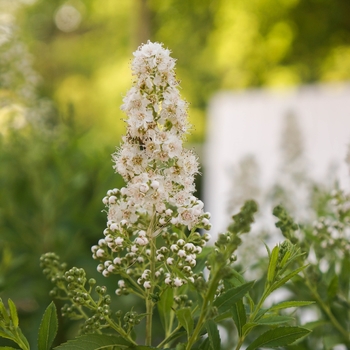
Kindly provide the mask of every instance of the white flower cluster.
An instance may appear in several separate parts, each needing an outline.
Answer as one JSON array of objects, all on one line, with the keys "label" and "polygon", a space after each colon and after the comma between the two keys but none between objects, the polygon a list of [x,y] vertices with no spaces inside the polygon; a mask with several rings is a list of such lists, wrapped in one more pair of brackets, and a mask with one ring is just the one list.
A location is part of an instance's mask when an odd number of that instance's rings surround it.
[{"label": "white flower cluster", "polygon": [[134,53],[135,58],[132,64],[133,73],[137,78],[133,86],[126,95],[122,108],[128,116],[127,123],[127,133],[124,137],[122,147],[113,155],[116,171],[121,174],[127,183],[126,187],[121,189],[121,196],[106,196],[104,202],[109,208],[108,218],[117,224],[126,219],[127,225],[133,225],[138,219],[140,214],[145,214],[150,217],[155,213],[159,224],[164,225],[170,222],[175,225],[186,225],[190,229],[195,226],[201,225],[209,229],[209,222],[203,211],[203,203],[192,195],[195,189],[194,184],[194,177],[198,171],[198,164],[196,156],[189,150],[183,149],[182,144],[184,135],[188,129],[187,119],[186,104],[180,97],[174,72],[175,60],[169,56],[170,51],[163,48],[161,44],[149,42]]},{"label": "white flower cluster", "polygon": [[[98,245],[92,247],[93,257],[102,261],[97,269],[106,276],[124,269],[128,270],[146,290],[151,288],[152,278],[162,278],[169,285],[179,287],[188,280],[193,282],[192,269],[196,263],[196,256],[208,239],[208,235],[204,238],[194,231],[198,228],[210,229],[209,214],[203,211],[203,203],[192,194],[195,190],[194,178],[198,171],[197,157],[189,150],[183,149],[183,140],[189,126],[187,122],[187,106],[180,96],[174,70],[175,60],[170,57],[170,51],[163,48],[162,44],[149,42],[138,48],[131,66],[136,80],[124,99],[123,109],[127,115],[127,131],[120,148],[113,156],[115,170],[122,175],[127,184],[124,188],[109,190],[103,200],[108,212],[107,227],[104,232],[105,238],[99,241]],[[154,277],[150,276],[148,271],[150,250],[150,240],[155,240],[158,235],[163,237],[163,246],[157,249],[155,257],[158,269]],[[189,236],[178,237],[176,233],[169,233],[169,227],[184,231],[187,227],[191,232]],[[172,272],[176,268],[181,270],[186,279],[181,278]]]},{"label": "white flower cluster", "polygon": [[322,242],[321,244],[322,248],[330,248],[334,249],[337,247],[350,251],[350,246],[349,242],[350,238],[350,197],[338,189],[331,192],[331,197],[327,203],[328,215],[319,217],[313,224],[313,235],[319,237]]}]

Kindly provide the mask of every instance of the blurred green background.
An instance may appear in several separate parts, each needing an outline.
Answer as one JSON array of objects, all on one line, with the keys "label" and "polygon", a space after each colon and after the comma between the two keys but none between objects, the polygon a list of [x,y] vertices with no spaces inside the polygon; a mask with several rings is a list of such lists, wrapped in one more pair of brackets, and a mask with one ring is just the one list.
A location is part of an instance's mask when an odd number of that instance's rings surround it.
[{"label": "blurred green background", "polygon": [[[90,248],[102,235],[106,219],[101,200],[107,190],[122,185],[122,179],[113,173],[110,159],[124,132],[124,116],[119,109],[122,99],[132,82],[130,67],[133,52],[143,42],[149,40],[163,42],[177,60],[177,73],[181,83],[183,97],[190,103],[189,116],[194,127],[189,142],[200,144],[205,141],[205,116],[210,97],[218,91],[259,87],[280,88],[307,83],[350,81],[350,2],[346,0],[80,0],[0,0],[0,295],[4,300],[10,296],[18,306],[23,330],[34,343],[42,312],[50,301],[48,294],[50,287],[39,270],[39,257],[43,252],[54,251],[71,265],[84,266],[93,274],[97,266],[90,256]],[[61,331],[59,342],[75,333],[68,324]]]}]

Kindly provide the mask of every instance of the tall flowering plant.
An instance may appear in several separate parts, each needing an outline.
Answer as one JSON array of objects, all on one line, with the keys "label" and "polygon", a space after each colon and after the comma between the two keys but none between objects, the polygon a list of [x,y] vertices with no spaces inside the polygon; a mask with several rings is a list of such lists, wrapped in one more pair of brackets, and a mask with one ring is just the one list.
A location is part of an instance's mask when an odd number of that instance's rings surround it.
[{"label": "tall flowering plant", "polygon": [[[122,188],[109,190],[103,200],[107,214],[107,224],[102,237],[92,248],[92,256],[98,263],[97,269],[103,276],[114,279],[117,303],[122,303],[122,298],[132,294],[145,302],[142,314],[133,309],[126,312],[112,310],[112,294],[107,294],[106,286],[98,286],[93,278],[88,279],[83,269],[74,267],[68,270],[55,253],[47,253],[40,258],[44,273],[55,285],[50,294],[66,302],[61,311],[63,316],[81,321],[81,336],[59,346],[61,350],[81,348],[90,350],[130,348],[144,350],[156,348],[201,349],[240,348],[244,345],[250,350],[262,347],[275,347],[287,345],[308,334],[309,330],[294,325],[291,315],[281,315],[279,311],[309,304],[305,301],[289,301],[266,307],[265,302],[269,295],[297,275],[306,267],[301,264],[301,250],[287,239],[268,251],[268,268],[263,287],[256,288],[253,281],[247,282],[235,267],[236,251],[241,242],[241,235],[248,232],[258,205],[252,201],[246,202],[239,213],[232,217],[232,223],[225,233],[219,234],[215,245],[206,247],[211,235],[201,232],[210,229],[210,214],[203,211],[204,203],[194,196],[194,178],[198,171],[198,161],[193,152],[184,148],[183,143],[189,128],[187,120],[187,106],[180,96],[174,70],[175,61],[161,44],[148,42],[135,51],[132,68],[135,79],[132,87],[125,97],[122,107],[127,116],[127,130],[120,147],[113,156],[115,170],[123,176],[126,185]],[[24,349],[30,348],[19,328],[16,310],[13,302],[9,300],[9,313],[0,301],[0,331]],[[51,348],[57,329],[56,307],[52,303],[45,312],[39,331],[38,349],[43,350]],[[163,329],[155,329],[154,317],[160,318]],[[219,332],[219,324],[230,326],[224,333]],[[221,340],[222,334],[228,335],[226,342]]]}]

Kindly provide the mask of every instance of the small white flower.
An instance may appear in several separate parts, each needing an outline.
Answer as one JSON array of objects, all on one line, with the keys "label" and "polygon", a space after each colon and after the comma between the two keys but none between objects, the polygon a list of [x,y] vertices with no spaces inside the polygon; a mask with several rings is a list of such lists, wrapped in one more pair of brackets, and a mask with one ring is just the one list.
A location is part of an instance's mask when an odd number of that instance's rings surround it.
[{"label": "small white flower", "polygon": [[164,259],[164,255],[160,254],[158,254],[156,258],[158,262],[159,261],[163,261]]},{"label": "small white flower", "polygon": [[119,280],[118,282],[118,286],[121,288],[125,288],[126,287],[125,282],[124,280]]},{"label": "small white flower", "polygon": [[181,249],[181,250],[178,251],[177,255],[180,257],[186,257],[186,252],[185,251]]},{"label": "small white flower", "polygon": [[171,283],[171,278],[170,277],[166,277],[165,280],[165,284],[166,284],[170,285]]},{"label": "small white flower", "polygon": [[117,265],[121,264],[122,260],[120,257],[116,257],[113,261],[114,264]]},{"label": "small white flower", "polygon": [[147,238],[143,236],[144,237],[138,237],[135,239],[135,243],[139,245],[144,246],[148,244],[149,242]]},{"label": "small white flower", "polygon": [[103,249],[98,249],[96,252],[96,256],[98,257],[102,257],[106,254],[105,253]]},{"label": "small white flower", "polygon": [[146,232],[144,230],[140,230],[138,234],[140,238],[141,237],[145,237],[146,236]]},{"label": "small white flower", "polygon": [[117,237],[114,241],[117,246],[122,246],[123,244],[124,239],[121,237]]},{"label": "small white flower", "polygon": [[145,193],[149,190],[149,186],[146,184],[141,184],[139,188],[140,192]]},{"label": "small white flower", "polygon": [[181,247],[185,245],[185,241],[183,239],[179,239],[177,242],[177,244]]},{"label": "small white flower", "polygon": [[151,187],[154,189],[158,189],[159,187],[159,182],[155,180],[153,182],[152,180]]},{"label": "small white flower", "polygon": [[167,209],[165,212],[166,215],[169,216],[174,212],[170,209]]},{"label": "small white flower", "polygon": [[110,205],[111,204],[115,204],[117,199],[117,197],[113,195],[111,196],[110,196],[108,201]]},{"label": "small white flower", "polygon": [[131,247],[131,251],[134,253],[135,253],[139,250],[138,249],[136,245],[132,245]]},{"label": "small white flower", "polygon": [[120,290],[119,288],[115,290],[115,294],[119,296],[122,294],[121,288]]},{"label": "small white flower", "polygon": [[144,288],[146,289],[150,289],[151,288],[151,284],[150,281],[145,281],[143,285]]},{"label": "small white flower", "polygon": [[98,241],[98,245],[101,246],[105,246],[106,244],[106,243],[105,239],[101,239]]},{"label": "small white flower", "polygon": [[177,252],[179,250],[179,246],[175,244],[172,244],[170,248],[172,251],[173,252]]},{"label": "small white flower", "polygon": [[110,273],[113,273],[116,269],[116,267],[112,264],[107,267],[109,268],[107,268]]},{"label": "small white flower", "polygon": [[174,225],[178,224],[178,218],[173,217],[171,220],[171,223]]},{"label": "small white flower", "polygon": [[118,225],[116,223],[112,223],[114,224],[111,224],[109,228],[111,229],[109,230],[112,230],[114,232],[118,229]]},{"label": "small white flower", "polygon": [[104,277],[108,277],[110,273],[109,272],[108,270],[104,269],[102,273]]},{"label": "small white flower", "polygon": [[174,279],[174,285],[177,287],[179,287],[183,285],[183,280],[177,277]]}]

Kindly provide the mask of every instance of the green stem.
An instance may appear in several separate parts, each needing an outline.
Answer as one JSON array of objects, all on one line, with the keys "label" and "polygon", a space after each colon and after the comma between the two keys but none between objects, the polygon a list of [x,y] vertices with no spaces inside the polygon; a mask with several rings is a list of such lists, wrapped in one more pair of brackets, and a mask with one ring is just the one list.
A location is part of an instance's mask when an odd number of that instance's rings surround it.
[{"label": "green stem", "polygon": [[181,329],[181,327],[183,326],[179,325],[167,336],[166,337],[162,342],[157,345],[157,348],[161,348],[165,346],[163,345],[166,345],[169,340],[177,331]]},{"label": "green stem", "polygon": [[318,293],[316,288],[312,286],[312,285],[306,273],[304,273],[306,284],[312,294],[316,300],[317,302],[326,314],[333,325],[344,337],[346,341],[350,340],[349,333],[337,320],[333,314],[330,308],[322,299]]},{"label": "green stem", "polygon": [[[214,276],[210,283],[206,294],[204,298],[203,303],[202,311],[201,311],[199,319],[193,332],[188,341],[187,345],[186,350],[191,350],[192,346],[197,340],[200,332],[206,319],[207,313],[208,313],[209,305],[212,301],[213,297],[212,298],[209,296],[214,296],[215,292],[215,291],[220,280],[220,276],[218,271]],[[217,270],[220,271],[220,268]]]},{"label": "green stem", "polygon": [[149,227],[147,231],[147,235],[150,242],[150,246],[151,250],[150,255],[150,277],[151,287],[148,292],[146,298],[146,343],[145,341],[146,346],[151,346],[152,340],[152,329],[153,311],[154,303],[151,297],[154,291],[155,280],[156,256],[156,252],[155,237],[153,237],[154,229],[155,213],[151,220]]}]

